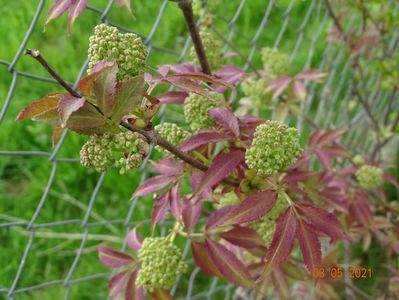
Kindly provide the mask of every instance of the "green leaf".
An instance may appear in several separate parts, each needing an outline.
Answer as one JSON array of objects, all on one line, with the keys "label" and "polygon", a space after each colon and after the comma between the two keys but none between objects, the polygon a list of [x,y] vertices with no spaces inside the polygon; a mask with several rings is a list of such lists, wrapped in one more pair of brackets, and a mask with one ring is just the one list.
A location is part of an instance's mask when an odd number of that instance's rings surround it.
[{"label": "green leaf", "polygon": [[32,118],[39,115],[47,113],[55,109],[56,111],[59,101],[59,97],[64,96],[70,94],[62,93],[51,93],[44,97],[39,100],[36,101],[27,106],[24,110],[20,112],[16,119],[18,121],[20,121],[30,117]]},{"label": "green leaf", "polygon": [[99,73],[97,77],[93,82],[94,93],[96,97],[97,105],[102,112],[106,117],[110,116],[115,105],[115,95],[117,83],[116,79],[118,68],[116,64],[113,64],[111,67],[103,69],[103,71]]},{"label": "green leaf", "polygon": [[58,110],[62,129],[63,128],[65,127],[68,120],[72,113],[80,109],[85,103],[85,98],[77,98],[70,95],[67,95],[59,99]]},{"label": "green leaf", "polygon": [[144,80],[142,75],[136,76],[122,82],[119,82],[116,87],[115,98],[115,105],[111,115],[111,119],[116,123],[119,123],[124,116],[130,113],[133,113],[138,105],[140,105],[141,98],[144,90]]}]

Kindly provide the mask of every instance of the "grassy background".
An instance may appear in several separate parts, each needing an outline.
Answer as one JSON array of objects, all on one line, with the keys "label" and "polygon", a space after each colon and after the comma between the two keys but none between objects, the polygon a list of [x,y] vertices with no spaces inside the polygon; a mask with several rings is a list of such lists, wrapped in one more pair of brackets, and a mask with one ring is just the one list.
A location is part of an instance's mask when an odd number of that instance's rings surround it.
[{"label": "grassy background", "polygon": [[[0,155],[0,223],[29,221],[35,213],[54,164],[47,157],[17,156]],[[46,5],[26,48],[39,49],[54,68],[67,80],[74,82],[86,57],[88,41],[94,26],[100,22],[99,14],[87,9],[76,22],[71,37],[66,36],[66,16],[51,22],[44,34],[42,30],[45,15],[52,1],[46,1]],[[38,228],[17,287],[23,288],[54,280],[64,280],[74,261],[77,249],[81,243],[81,235],[84,231],[79,222],[67,225],[56,225],[46,228]],[[50,126],[28,121],[15,124],[14,119],[24,106],[50,92],[60,90],[55,84],[18,76],[12,100],[4,119],[0,125],[0,151],[37,151],[52,152]],[[55,223],[66,220],[82,220],[85,216],[91,195],[100,175],[94,171],[85,169],[77,163],[57,162],[56,174],[49,193],[35,224]],[[131,205],[130,198],[142,177],[138,171],[121,177],[115,170],[106,174],[87,222],[92,223],[114,220],[124,220]],[[0,8],[0,31],[2,38],[0,49],[0,59],[9,62],[13,59],[29,26],[39,1],[14,0],[4,2]],[[11,286],[32,231],[27,231],[25,226],[14,226],[0,229],[0,290]],[[107,296],[106,277],[73,285],[68,290],[57,285],[16,295],[14,299],[62,299],[68,291],[71,299],[103,299]],[[108,15],[111,21],[146,36],[150,33],[163,1],[159,0],[143,1],[132,1],[136,20],[132,20],[123,8],[114,6]],[[187,33],[181,14],[175,4],[168,4],[160,24],[153,37],[151,44],[181,53]],[[233,27],[240,32],[233,39],[233,43],[247,56],[251,50],[251,45],[247,37],[251,38],[255,35],[267,7],[267,1],[247,1],[243,10]],[[299,37],[297,29],[302,22],[309,6],[310,1],[297,1],[289,17],[288,25],[279,46],[282,51],[291,54]],[[70,279],[76,279],[102,272],[109,272],[98,262],[96,248],[102,240],[94,239],[85,243],[85,249]],[[278,7],[274,8],[267,25],[260,35],[257,43],[260,47],[273,45],[285,21],[284,12],[291,1],[281,0]],[[304,41],[293,60],[294,70],[301,70],[309,53],[310,40],[320,28],[319,18],[314,14],[305,29]],[[78,158],[79,149],[86,139],[69,132],[56,158]],[[119,224],[89,226],[87,233],[93,239],[99,234],[112,237],[124,237],[127,228]],[[16,65],[17,70],[47,77],[45,71],[29,57],[21,56]],[[0,64],[0,108],[3,104],[12,82],[12,75],[4,64]],[[148,63],[153,66],[179,62],[176,56],[153,48]],[[140,199],[131,221],[141,221],[149,218],[151,199]],[[320,65],[325,44],[325,29],[322,36],[316,43],[315,53],[311,65],[315,67]],[[219,13],[228,20],[234,15],[240,1],[225,1]],[[194,293],[208,288],[208,281],[200,277],[194,284]],[[95,0],[88,3],[100,9],[105,9],[108,0]],[[173,108],[166,113],[166,118],[179,119],[179,108]],[[219,19],[216,24],[220,30],[227,34],[230,30],[225,21]],[[260,57],[257,52],[253,61],[255,65],[260,67]],[[238,57],[230,61],[238,65],[244,65]],[[111,246],[119,247],[120,243],[107,242]]]}]

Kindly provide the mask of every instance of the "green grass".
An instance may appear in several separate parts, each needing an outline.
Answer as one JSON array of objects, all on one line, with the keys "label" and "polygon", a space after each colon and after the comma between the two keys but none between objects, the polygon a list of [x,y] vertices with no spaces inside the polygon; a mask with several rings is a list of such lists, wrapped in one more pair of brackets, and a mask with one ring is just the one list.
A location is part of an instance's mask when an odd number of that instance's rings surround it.
[{"label": "green grass", "polygon": [[[48,181],[53,164],[45,157],[19,156],[0,156],[0,223],[32,219]],[[73,82],[86,58],[88,39],[95,25],[100,22],[98,13],[88,10],[76,21],[72,36],[67,38],[65,16],[50,23],[45,33],[41,32],[46,13],[52,1],[46,1],[46,5],[26,48],[39,49],[53,67],[68,81]],[[81,242],[79,235],[84,232],[79,223],[42,228],[38,228],[17,288],[27,287],[54,280],[63,280],[69,271]],[[24,106],[50,92],[61,90],[57,85],[24,77],[19,75],[12,100],[5,117],[0,126],[0,151],[37,151],[52,152],[51,137],[51,127],[26,120],[17,124],[14,119]],[[85,216],[90,197],[100,175],[75,163],[59,162],[49,194],[34,224],[42,224],[70,220],[82,220]],[[106,176],[87,222],[94,223],[104,220],[124,220],[131,204],[129,200],[139,182],[141,176],[138,171],[122,177],[113,170]],[[4,2],[0,9],[0,31],[2,38],[0,49],[0,59],[11,62],[28,28],[39,1],[14,0]],[[10,287],[29,239],[29,234],[24,227],[16,226],[0,230],[0,289]],[[115,7],[110,12],[110,20],[137,32],[148,35],[161,7],[162,0],[132,1],[136,20],[132,20],[123,8]],[[187,31],[180,12],[174,4],[169,4],[152,41],[157,47],[173,49],[179,54],[182,50]],[[263,1],[248,1],[235,26],[244,36],[252,38],[256,32],[266,7]],[[98,262],[96,250],[99,240],[89,240],[71,279],[109,271]],[[293,51],[297,37],[297,29],[302,22],[308,4],[303,0],[295,6],[290,18],[290,22],[280,44],[282,51],[289,54]],[[106,279],[99,279],[70,286],[70,299],[105,299],[107,294]],[[279,1],[279,6],[271,16],[265,30],[260,35],[257,43],[261,46],[272,46],[284,21],[282,13],[290,1]],[[58,285],[16,295],[14,299],[63,299],[66,289]],[[85,138],[69,132],[56,158],[76,158]],[[308,53],[310,38],[318,29],[316,19],[312,19],[306,29],[306,38],[294,60],[294,70],[301,70]],[[49,77],[32,58],[22,55],[16,66],[17,70]],[[123,237],[126,229],[120,225],[89,227],[88,235],[98,234]],[[12,78],[5,65],[0,64],[0,107],[4,103]],[[132,220],[138,221],[150,218],[151,199],[145,198],[139,201]],[[177,57],[154,49],[148,63],[153,66],[177,62]],[[247,39],[237,35],[231,41],[247,56],[252,50]],[[234,13],[239,1],[226,1],[220,14],[229,19]],[[312,65],[318,65],[325,41],[322,37],[317,43]],[[194,293],[208,288],[209,279],[201,279],[194,286]],[[88,1],[96,7],[104,9],[108,0]],[[175,107],[166,113],[166,118],[174,118],[181,110]],[[227,35],[229,29],[224,22],[219,20],[216,25]],[[233,58],[230,62],[239,65],[244,64],[240,58]],[[258,53],[253,62],[260,67],[260,57]],[[118,242],[109,244],[119,248]],[[71,234],[67,238],[64,233]]]}]

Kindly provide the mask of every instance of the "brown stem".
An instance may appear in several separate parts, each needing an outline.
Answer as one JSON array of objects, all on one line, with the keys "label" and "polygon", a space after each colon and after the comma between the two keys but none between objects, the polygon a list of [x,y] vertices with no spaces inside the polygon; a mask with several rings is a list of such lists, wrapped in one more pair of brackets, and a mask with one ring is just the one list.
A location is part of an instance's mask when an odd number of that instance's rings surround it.
[{"label": "brown stem", "polygon": [[[158,145],[166,149],[179,158],[192,166],[204,172],[208,170],[208,167],[201,162],[193,158],[184,152],[174,146],[164,139],[155,131],[150,128],[146,130],[135,127],[128,123],[123,120],[119,125],[129,130],[142,134],[147,140],[150,144]],[[80,93],[72,88],[47,62],[40,54],[38,50],[30,50],[30,49],[26,51],[26,54],[31,56],[37,60],[53,77],[62,86],[74,97],[81,97]],[[223,182],[230,185],[234,186],[238,186],[240,184],[235,180],[226,178]]]},{"label": "brown stem", "polygon": [[191,0],[178,0],[178,4],[183,13],[188,28],[190,32],[191,38],[202,70],[205,74],[211,75],[210,67],[204,49],[201,38],[196,25],[194,16],[192,8]]},{"label": "brown stem", "polygon": [[335,25],[340,32],[341,32],[344,37],[345,35],[345,33],[341,24],[337,16],[336,16],[330,3],[329,0],[326,0],[327,9],[330,16],[333,20]]}]

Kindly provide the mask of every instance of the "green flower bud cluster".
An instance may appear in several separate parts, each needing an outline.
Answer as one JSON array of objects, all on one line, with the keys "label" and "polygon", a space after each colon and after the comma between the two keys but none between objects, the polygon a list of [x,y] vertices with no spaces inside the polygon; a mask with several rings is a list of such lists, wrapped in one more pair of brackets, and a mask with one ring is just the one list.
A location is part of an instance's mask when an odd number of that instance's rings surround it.
[{"label": "green flower bud cluster", "polygon": [[266,176],[276,174],[277,172],[285,170],[288,166],[295,162],[303,150],[299,143],[299,133],[296,128],[289,127],[284,124],[277,121],[268,120],[256,128],[251,147],[246,152],[246,162],[249,168],[255,170],[260,175]]},{"label": "green flower bud cluster", "polygon": [[288,55],[279,52],[276,48],[271,48],[267,47],[262,49],[262,53],[261,53],[264,66],[265,69],[269,74],[278,76],[280,75],[284,75],[289,74],[291,65],[290,64],[290,59]]},{"label": "green flower bud cluster", "polygon": [[90,137],[89,141],[84,144],[80,152],[81,164],[85,167],[90,168],[90,167],[94,168],[99,172],[105,172],[114,167],[119,168],[121,175],[132,169],[138,168],[142,162],[144,157],[148,155],[149,150],[149,146],[142,135],[132,132],[122,132],[124,133],[112,134],[108,133],[101,135],[94,135]]},{"label": "green flower bud cluster", "polygon": [[266,246],[268,246],[272,240],[276,227],[276,221],[282,212],[286,209],[288,205],[284,198],[279,195],[277,200],[273,208],[259,221],[253,224],[253,227],[262,238]]},{"label": "green flower bud cluster", "polygon": [[[175,146],[177,146],[185,140],[190,134],[189,132],[177,126],[176,124],[172,123],[164,122],[154,127],[155,131],[157,131],[161,137],[168,141],[170,143]],[[161,152],[165,153],[169,153],[170,152],[163,148],[156,145],[156,149]]]},{"label": "green flower bud cluster", "polygon": [[355,165],[363,165],[365,162],[362,156],[358,155],[355,155],[352,160]]},{"label": "green flower bud cluster", "polygon": [[271,103],[272,99],[272,94],[269,92],[265,92],[270,82],[270,77],[264,77],[258,78],[254,77],[250,77],[242,82],[241,87],[244,94],[251,99],[251,105],[256,106],[254,107],[260,108]]},{"label": "green flower bud cluster", "polygon": [[228,206],[232,205],[236,205],[240,203],[240,200],[234,191],[224,194],[222,198],[220,198],[219,203],[216,204],[216,208],[219,209]]},{"label": "green flower bud cluster", "polygon": [[191,129],[195,132],[207,128],[211,128],[215,126],[215,122],[209,114],[209,111],[215,108],[222,106],[224,101],[223,95],[219,94],[215,92],[211,92],[208,98],[204,96],[192,93],[186,98],[184,105],[184,115],[186,120],[190,125]]},{"label": "green flower bud cluster", "polygon": [[170,289],[176,282],[176,277],[187,271],[187,265],[182,258],[182,251],[170,241],[164,238],[159,237],[155,238],[150,237],[144,240],[141,248],[138,252],[138,259],[141,265],[136,281],[138,287],[143,287],[149,290],[150,292],[157,288]]},{"label": "green flower bud cluster", "polygon": [[[209,64],[210,69],[213,71],[220,69],[223,64],[224,56],[222,47],[222,43],[218,40],[210,33],[204,29],[200,29],[200,35],[205,53]],[[190,57],[192,62],[197,65],[200,65],[194,46],[190,50]]]},{"label": "green flower bud cluster", "polygon": [[374,166],[368,165],[364,165],[359,169],[358,169],[355,175],[358,182],[361,187],[368,190],[375,189],[382,185],[383,181],[383,173],[382,169],[379,168]]},{"label": "green flower bud cluster", "polygon": [[95,26],[95,34],[89,38],[89,46],[88,55],[89,59],[88,74],[96,64],[101,61],[114,61],[118,64],[119,70],[117,77],[118,81],[122,81],[131,77],[144,73],[146,65],[147,51],[140,37],[132,33],[122,34],[117,28],[103,24]]}]

